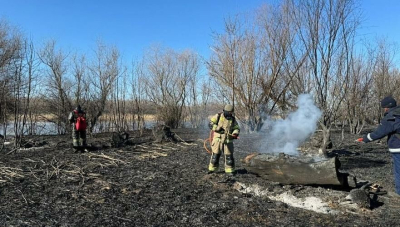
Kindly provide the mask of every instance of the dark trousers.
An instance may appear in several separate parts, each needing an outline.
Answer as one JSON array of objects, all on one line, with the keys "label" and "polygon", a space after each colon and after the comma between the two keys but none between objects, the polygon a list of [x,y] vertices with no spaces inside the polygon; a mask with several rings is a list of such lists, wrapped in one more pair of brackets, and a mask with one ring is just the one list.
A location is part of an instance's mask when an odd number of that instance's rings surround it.
[{"label": "dark trousers", "polygon": [[75,125],[74,124],[72,132],[73,144],[74,147],[85,147],[87,146],[86,139],[86,131],[78,131],[75,129]]},{"label": "dark trousers", "polygon": [[400,153],[391,153],[393,158],[393,167],[394,173],[395,189],[396,193],[400,195]]}]

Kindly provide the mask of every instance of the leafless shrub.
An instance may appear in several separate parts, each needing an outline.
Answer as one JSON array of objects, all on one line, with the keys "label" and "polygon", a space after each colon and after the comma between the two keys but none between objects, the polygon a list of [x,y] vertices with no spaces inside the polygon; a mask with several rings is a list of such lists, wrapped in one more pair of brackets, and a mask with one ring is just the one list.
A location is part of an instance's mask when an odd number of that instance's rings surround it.
[{"label": "leafless shrub", "polygon": [[114,88],[117,78],[121,75],[120,60],[120,55],[118,49],[115,47],[109,47],[99,42],[97,47],[96,54],[96,58],[92,61],[88,67],[89,70],[90,82],[88,98],[88,102],[86,108],[90,125],[89,131],[92,132],[100,116],[102,116],[105,110],[107,101]]},{"label": "leafless shrub", "polygon": [[171,50],[155,47],[150,49],[145,58],[146,73],[147,75],[143,80],[144,89],[147,96],[157,107],[157,119],[172,128],[176,128],[182,124],[184,118],[183,111],[188,93],[187,87],[189,82],[195,78],[198,72],[198,62],[196,54],[190,51],[186,51],[179,53]]},{"label": "leafless shrub", "polygon": [[8,118],[14,110],[13,93],[14,79],[13,77],[14,73],[17,69],[14,63],[20,61],[22,57],[21,54],[23,42],[23,38],[19,31],[10,25],[4,20],[0,20],[0,98],[0,119],[3,126],[3,134],[6,138],[6,133]]},{"label": "leafless shrub", "polygon": [[338,110],[344,99],[348,94],[347,84],[351,76],[351,65],[350,64],[354,47],[354,42],[355,32],[359,24],[358,16],[355,11],[355,5],[353,1],[344,1],[338,0],[320,1],[305,0],[301,1],[293,1],[293,17],[297,24],[299,34],[299,38],[307,49],[307,53],[308,64],[310,68],[309,72],[313,78],[313,92],[320,108],[323,112],[323,116],[320,122],[324,135],[324,142],[320,147],[325,154],[325,149],[329,137],[331,125],[338,117]]},{"label": "leafless shrub", "polygon": [[43,95],[47,101],[47,105],[49,113],[56,117],[52,119],[47,119],[56,125],[58,134],[64,134],[68,125],[67,119],[68,115],[72,108],[71,98],[71,91],[72,83],[71,79],[67,77],[69,61],[68,60],[68,54],[64,53],[62,49],[56,49],[56,41],[52,40],[52,41],[47,42],[43,49],[39,52],[39,57],[43,64],[47,66],[46,73],[46,89],[42,89]]}]

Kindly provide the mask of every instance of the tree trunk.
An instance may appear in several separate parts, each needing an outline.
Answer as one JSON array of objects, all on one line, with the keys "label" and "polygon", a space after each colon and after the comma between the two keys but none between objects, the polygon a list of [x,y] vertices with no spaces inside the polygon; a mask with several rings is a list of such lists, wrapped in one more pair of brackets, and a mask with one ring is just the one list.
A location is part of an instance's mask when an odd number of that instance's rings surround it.
[{"label": "tree trunk", "polygon": [[253,154],[246,157],[243,162],[247,171],[258,174],[261,177],[268,180],[278,182],[284,184],[316,185],[335,185],[349,187],[355,187],[355,178],[346,173],[341,173],[337,170],[340,166],[340,162],[336,157],[328,159],[321,160],[307,159],[290,156],[280,153],[279,156],[275,156],[267,154]]},{"label": "tree trunk", "polygon": [[326,125],[326,123],[321,123],[320,121],[320,123],[322,130],[323,140],[319,149],[319,153],[323,155],[325,156],[323,157],[327,157],[327,152],[328,144],[330,140],[330,127],[329,129]]}]

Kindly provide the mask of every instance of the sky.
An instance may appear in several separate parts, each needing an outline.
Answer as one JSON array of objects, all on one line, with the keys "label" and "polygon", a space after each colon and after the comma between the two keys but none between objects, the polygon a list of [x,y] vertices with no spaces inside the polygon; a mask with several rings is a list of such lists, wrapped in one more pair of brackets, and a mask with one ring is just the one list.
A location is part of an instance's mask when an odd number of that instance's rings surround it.
[{"label": "sky", "polygon": [[[35,45],[40,45],[51,39],[56,40],[57,44],[64,49],[81,53],[88,53],[95,49],[97,41],[101,41],[108,45],[115,45],[120,51],[123,57],[132,59],[140,57],[146,49],[153,45],[161,45],[179,51],[186,49],[192,49],[205,58],[210,54],[210,47],[213,43],[212,32],[223,33],[224,20],[230,16],[248,13],[258,8],[264,3],[276,2],[278,0],[112,0],[0,0],[0,19],[4,19],[12,25],[18,27],[25,35],[33,40]],[[384,37],[390,42],[398,42],[400,38],[400,29],[398,29],[400,21],[400,2],[396,0],[360,0],[360,7],[363,14],[362,26],[360,30],[360,38]]]}]

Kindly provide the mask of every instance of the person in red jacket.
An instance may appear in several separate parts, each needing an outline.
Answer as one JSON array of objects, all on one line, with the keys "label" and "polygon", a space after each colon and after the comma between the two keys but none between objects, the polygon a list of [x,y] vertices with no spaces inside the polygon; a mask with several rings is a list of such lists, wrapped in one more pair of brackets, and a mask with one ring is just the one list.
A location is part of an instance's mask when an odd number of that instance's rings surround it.
[{"label": "person in red jacket", "polygon": [[86,120],[86,114],[82,109],[80,105],[78,105],[74,110],[70,112],[68,119],[69,121],[72,125],[72,129],[73,147],[76,151],[85,151],[86,147],[87,147],[86,134],[86,125],[87,127]]}]

